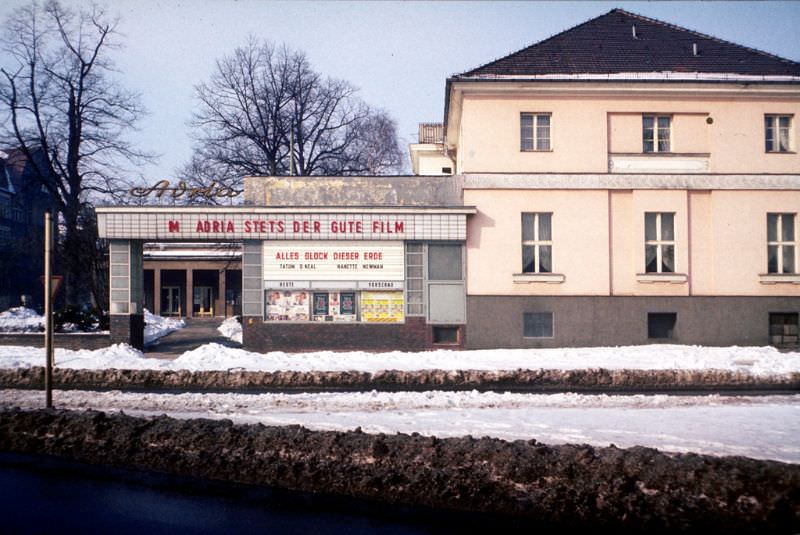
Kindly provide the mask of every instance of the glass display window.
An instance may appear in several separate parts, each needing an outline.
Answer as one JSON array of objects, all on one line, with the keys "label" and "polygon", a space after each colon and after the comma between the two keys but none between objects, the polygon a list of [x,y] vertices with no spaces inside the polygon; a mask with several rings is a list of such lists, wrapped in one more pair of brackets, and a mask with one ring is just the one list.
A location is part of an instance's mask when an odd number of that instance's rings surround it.
[{"label": "glass display window", "polygon": [[310,319],[309,310],[309,291],[296,291],[266,290],[266,321],[307,321]]},{"label": "glass display window", "polygon": [[314,292],[312,311],[314,321],[357,321],[356,292]]},{"label": "glass display window", "polygon": [[370,323],[400,323],[404,321],[404,301],[403,292],[361,292],[361,315],[362,321]]}]

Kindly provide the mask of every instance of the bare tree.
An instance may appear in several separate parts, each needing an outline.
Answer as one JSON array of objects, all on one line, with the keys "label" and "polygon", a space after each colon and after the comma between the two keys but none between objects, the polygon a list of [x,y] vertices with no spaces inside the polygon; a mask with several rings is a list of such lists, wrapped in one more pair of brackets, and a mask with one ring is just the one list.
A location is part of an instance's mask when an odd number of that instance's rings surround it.
[{"label": "bare tree", "polygon": [[93,193],[115,195],[125,189],[124,165],[143,162],[149,157],[135,148],[124,138],[144,112],[137,95],[123,88],[114,80],[115,68],[110,56],[118,47],[117,21],[95,5],[75,11],[62,6],[57,0],[49,0],[44,3],[34,2],[18,9],[6,20],[0,45],[8,57],[0,69],[0,110],[4,115],[0,132],[3,143],[20,149],[35,168],[35,176],[52,196],[60,212],[63,231],[60,255],[65,273],[66,299],[69,304],[85,304],[93,285],[86,264],[94,262],[96,234],[95,226],[87,223],[93,216],[88,208]]},{"label": "bare tree", "polygon": [[193,160],[183,170],[184,175],[203,162],[221,173],[220,179],[238,188],[242,175],[279,175],[293,173],[299,175],[346,175],[395,172],[400,169],[402,156],[398,144],[395,123],[382,111],[373,109],[357,97],[355,88],[347,82],[324,77],[312,69],[303,53],[251,38],[246,45],[217,61],[215,71],[208,82],[195,86],[200,108],[191,121],[197,143]]}]

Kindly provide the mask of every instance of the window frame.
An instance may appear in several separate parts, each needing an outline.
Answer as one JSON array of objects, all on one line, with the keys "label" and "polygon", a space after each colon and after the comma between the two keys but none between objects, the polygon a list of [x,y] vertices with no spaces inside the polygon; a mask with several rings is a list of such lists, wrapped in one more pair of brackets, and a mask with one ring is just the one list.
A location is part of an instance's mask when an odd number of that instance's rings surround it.
[{"label": "window frame", "polygon": [[[520,152],[549,152],[553,151],[552,134],[552,112],[520,112],[520,120],[519,124],[520,132]],[[548,133],[547,140],[547,147],[543,149],[540,145],[539,138],[537,134],[538,128],[540,127],[539,122],[541,117],[548,117],[548,122],[547,129]],[[531,117],[531,137],[524,136],[523,123],[524,117]],[[530,149],[525,146],[526,140],[530,140]]]},{"label": "window frame", "polygon": [[[764,145],[765,153],[770,154],[782,154],[794,152],[793,126],[794,118],[794,114],[764,114]],[[785,148],[781,146],[781,139],[780,134],[783,127],[780,126],[780,119],[787,119],[789,124],[785,127],[786,131],[786,144]],[[768,135],[772,130],[772,139],[771,137],[772,148],[770,148],[770,139]]]},{"label": "window frame", "polygon": [[[677,312],[647,312],[647,340],[676,340],[677,322],[678,316]],[[656,336],[654,332],[656,327],[660,327],[660,325],[655,325],[656,321],[659,317],[661,319],[668,318],[672,320],[672,324],[667,336]]]},{"label": "window frame", "polygon": [[[645,248],[644,257],[644,273],[670,274],[677,273],[677,262],[676,217],[676,212],[644,212],[644,244]],[[672,240],[666,240],[662,239],[663,234],[662,221],[662,215],[667,214],[672,215]],[[673,256],[673,267],[672,271],[663,271],[663,249],[668,246],[672,246]],[[647,216],[653,213],[656,217],[656,240],[647,240]],[[648,271],[647,252],[648,246],[656,246],[656,271]]]},{"label": "window frame", "polygon": [[[787,275],[800,274],[798,270],[798,240],[797,213],[787,212],[767,212],[767,274]],[[792,271],[788,272],[784,271],[783,261],[784,257],[783,251],[784,247],[792,247],[794,251],[792,259],[794,266]],[[792,228],[792,240],[782,240],[784,220],[789,216]],[[769,252],[770,247],[777,247],[776,270],[770,271]],[[770,228],[770,216],[776,216],[775,240],[769,240]]]},{"label": "window frame", "polygon": [[[553,212],[522,212],[520,217],[521,227],[520,237],[521,239],[521,252],[522,274],[548,274],[553,273]],[[550,219],[550,240],[544,240],[540,239],[540,217],[543,215],[548,215]],[[525,271],[525,247],[534,247],[534,271]],[[548,271],[542,271],[541,266],[541,247],[550,247],[550,266]],[[533,230],[533,240],[525,240],[525,215],[533,216],[534,225]]]},{"label": "window frame", "polygon": [[[673,116],[670,114],[654,114],[648,113],[642,115],[642,153],[647,154],[667,154],[672,153],[673,139]],[[644,123],[647,118],[653,119],[653,137],[652,141],[653,145],[653,150],[646,150],[645,126]],[[659,119],[666,119],[668,122],[667,130],[668,134],[666,138],[667,146],[666,150],[660,150],[659,146],[662,139],[660,133]]]},{"label": "window frame", "polygon": [[[555,337],[555,313],[551,311],[528,311],[523,313],[522,324],[523,330],[523,339],[533,340],[554,339]],[[542,315],[550,315],[550,336],[530,336],[526,335],[525,330],[525,317],[528,315],[535,315],[533,314]]]},{"label": "window frame", "polygon": [[[768,328],[769,344],[777,347],[787,346],[792,347],[800,343],[800,336],[797,331],[800,331],[800,313],[791,311],[789,312],[768,312]],[[795,327],[795,334],[786,334],[786,325]],[[779,324],[782,328],[780,333],[774,332]],[[787,322],[787,318],[793,318],[794,322]],[[773,321],[780,317],[782,322]],[[778,336],[781,340],[775,340]],[[787,340],[787,337],[793,339]]]}]

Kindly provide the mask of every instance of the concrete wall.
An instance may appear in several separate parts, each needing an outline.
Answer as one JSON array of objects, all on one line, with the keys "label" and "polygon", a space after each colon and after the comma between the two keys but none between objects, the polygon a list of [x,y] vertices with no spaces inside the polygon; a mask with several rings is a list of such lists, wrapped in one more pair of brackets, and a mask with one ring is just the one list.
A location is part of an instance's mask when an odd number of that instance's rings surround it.
[{"label": "concrete wall", "polygon": [[[715,346],[742,345],[769,345],[769,312],[800,312],[800,297],[674,297],[528,296],[469,296],[468,298],[468,349],[544,347],[566,347],[632,345],[655,343],[696,344]],[[523,316],[524,312],[553,312],[553,338],[523,338]],[[648,327],[647,314],[654,312],[677,312],[677,320],[673,339],[648,339]]]},{"label": "concrete wall", "polygon": [[304,177],[245,177],[245,204],[259,206],[451,206],[461,205],[461,178],[452,176],[380,176],[358,177],[322,177],[318,176]]}]

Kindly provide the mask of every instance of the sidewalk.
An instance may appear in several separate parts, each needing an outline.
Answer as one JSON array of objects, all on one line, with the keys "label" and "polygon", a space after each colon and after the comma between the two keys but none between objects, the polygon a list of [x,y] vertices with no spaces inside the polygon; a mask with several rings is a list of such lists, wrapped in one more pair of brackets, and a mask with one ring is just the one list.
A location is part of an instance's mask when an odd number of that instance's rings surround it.
[{"label": "sidewalk", "polygon": [[145,348],[144,353],[146,357],[172,360],[184,353],[208,343],[214,343],[233,348],[240,348],[240,344],[222,336],[217,329],[223,320],[216,318],[185,318],[186,326],[161,338],[151,345]]}]

